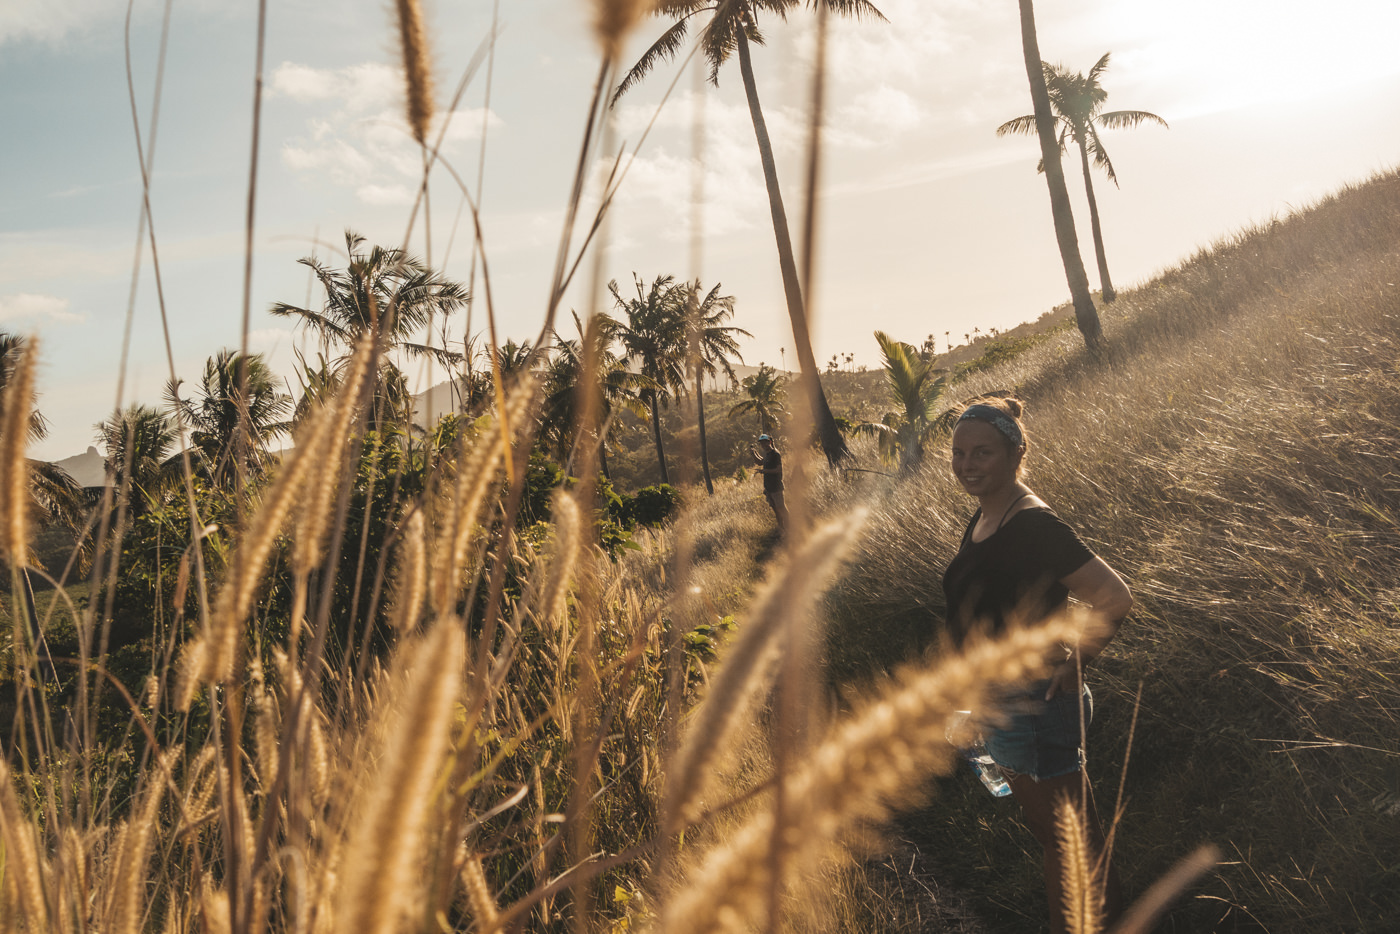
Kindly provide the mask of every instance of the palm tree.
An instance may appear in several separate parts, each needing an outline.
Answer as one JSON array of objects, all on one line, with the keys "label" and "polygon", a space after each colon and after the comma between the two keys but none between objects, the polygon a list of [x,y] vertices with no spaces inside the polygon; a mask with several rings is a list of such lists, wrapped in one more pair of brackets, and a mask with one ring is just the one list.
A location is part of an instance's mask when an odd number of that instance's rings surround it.
[{"label": "palm tree", "polygon": [[591,346],[596,375],[587,388],[594,393],[595,413],[599,423],[595,434],[600,468],[604,476],[611,479],[606,457],[606,442],[611,432],[613,414],[619,410],[627,410],[641,418],[647,413],[640,396],[642,390],[653,385],[649,378],[631,371],[612,348],[620,329],[619,323],[606,313],[597,313],[586,327],[575,317],[580,339],[557,339],[556,350],[545,375],[541,414],[543,437],[570,474],[578,446],[593,440],[584,438],[586,427],[578,423],[582,415],[578,407],[585,365],[585,347]]},{"label": "palm tree", "polygon": [[165,395],[167,406],[178,427],[190,432],[190,439],[211,481],[217,485],[225,485],[231,480],[241,462],[248,471],[259,472],[267,465],[267,443],[278,435],[287,432],[291,426],[288,420],[294,409],[291,397],[277,391],[277,380],[261,354],[243,355],[223,349],[215,356],[208,358],[194,399],[180,398],[181,379],[172,380],[167,386]]},{"label": "palm tree", "polygon": [[743,362],[735,335],[752,336],[751,332],[722,323],[734,314],[734,297],[718,295],[721,285],[717,284],[700,300],[701,282],[687,283],[687,310],[686,319],[688,358],[694,376],[699,442],[703,475],[707,492],[713,496],[714,489],[709,469],[705,422],[703,382],[705,377],[716,378],[721,371],[733,382],[736,377],[730,358]]},{"label": "palm tree", "polygon": [[1039,50],[1034,18],[1033,0],[1019,0],[1023,55],[1030,86],[1036,130],[1040,143],[1043,164],[1049,192],[1056,235],[1075,311],[1077,325],[1091,354],[1097,354],[1103,346],[1102,328],[1090,293],[1089,284],[1080,253],[1055,132],[1055,118],[1051,107]]},{"label": "palm tree", "polygon": [[151,406],[134,404],[95,425],[96,439],[105,451],[105,467],[114,485],[119,488],[129,484],[128,497],[133,512],[140,513],[157,504],[166,490],[179,480],[180,463],[174,455],[179,440],[178,427],[166,414]]},{"label": "palm tree", "polygon": [[[274,303],[269,312],[276,316],[293,318],[320,339],[322,356],[330,357],[333,348],[342,352],[333,365],[339,370],[364,334],[375,334],[383,351],[401,350],[412,357],[427,357],[447,368],[460,362],[461,354],[415,341],[414,335],[431,332],[437,318],[446,318],[469,301],[465,287],[446,279],[403,251],[374,246],[365,251],[366,239],[350,229],[345,234],[348,261],[345,270],[333,270],[311,256],[298,261],[310,267],[327,294],[320,311],[283,303]],[[383,362],[374,415],[375,428],[386,417],[403,417],[403,409],[412,410],[406,394],[407,380],[389,360]]]},{"label": "palm tree", "polygon": [[685,388],[685,310],[687,286],[676,284],[673,275],[658,276],[648,289],[634,273],[637,298],[623,299],[615,279],[608,286],[616,305],[626,313],[627,321],[619,324],[618,335],[628,360],[637,364],[641,373],[652,383],[641,391],[641,397],[650,410],[655,445],[663,484],[669,482],[660,428],[659,409],[669,402],[674,392]]},{"label": "palm tree", "polygon": [[[1108,67],[1111,53],[1105,53],[1086,75],[1070,71],[1062,66],[1042,62],[1049,99],[1061,127],[1059,145],[1062,152],[1069,138],[1078,146],[1104,303],[1112,302],[1116,297],[1107,266],[1090,168],[1090,152],[1094,164],[1104,169],[1108,178],[1117,186],[1116,174],[1098,133],[1099,128],[1133,128],[1148,120],[1168,127],[1164,119],[1150,112],[1129,110],[1100,113],[1108,94],[1099,84],[1099,77]],[[998,136],[1013,133],[1029,135],[1035,132],[1034,114],[1015,118],[997,129]]]},{"label": "palm tree", "polygon": [[[709,10],[714,13],[702,30],[698,40],[710,65],[710,81],[717,86],[719,69],[736,50],[765,180],[779,256],[779,264],[803,383],[809,397],[813,418],[828,462],[834,465],[848,456],[848,450],[832,414],[821,385],[772,149],[753,74],[749,42],[765,42],[758,28],[758,12],[763,11],[785,20],[788,12],[798,6],[798,0],[726,0],[716,3],[706,0],[658,0],[656,14],[676,18],[676,22],[646,51],[619,85],[613,102],[640,80],[660,61],[672,59],[682,46],[692,17]],[[868,17],[886,19],[868,0],[809,0],[809,5],[823,4],[829,12],[859,18]]]},{"label": "palm tree", "polygon": [[741,383],[742,390],[748,397],[731,407],[728,414],[732,418],[752,413],[758,416],[760,433],[771,433],[779,415],[786,413],[785,396],[786,379],[778,375],[775,369],[761,363],[758,373],[744,378]]},{"label": "palm tree", "polygon": [[531,364],[532,356],[530,342],[517,343],[509,337],[506,342],[495,351],[495,360],[505,386],[509,389]]},{"label": "palm tree", "polygon": [[933,367],[912,345],[895,340],[882,331],[874,331],[875,336],[883,352],[885,373],[893,398],[900,410],[886,414],[881,422],[860,424],[856,430],[879,437],[882,455],[888,460],[899,459],[901,473],[911,473],[921,462],[925,444],[933,433],[935,426],[931,413],[945,386],[945,378],[935,376]]}]

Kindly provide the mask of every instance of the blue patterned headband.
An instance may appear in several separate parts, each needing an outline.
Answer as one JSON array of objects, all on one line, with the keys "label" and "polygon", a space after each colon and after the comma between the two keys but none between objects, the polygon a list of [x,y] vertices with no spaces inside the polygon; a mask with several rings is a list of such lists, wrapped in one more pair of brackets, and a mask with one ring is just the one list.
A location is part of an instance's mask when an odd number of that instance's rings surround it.
[{"label": "blue patterned headband", "polygon": [[1015,448],[1023,449],[1025,445],[1023,433],[1015,420],[1009,417],[1002,411],[992,406],[980,403],[969,406],[961,415],[957,421],[976,420],[984,421],[989,424],[1005,437]]}]

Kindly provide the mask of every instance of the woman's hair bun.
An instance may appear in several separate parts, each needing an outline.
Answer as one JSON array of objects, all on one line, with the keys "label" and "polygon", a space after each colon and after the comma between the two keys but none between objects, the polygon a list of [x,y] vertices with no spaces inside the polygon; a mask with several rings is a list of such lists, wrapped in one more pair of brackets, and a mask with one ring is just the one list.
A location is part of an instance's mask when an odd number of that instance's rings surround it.
[{"label": "woman's hair bun", "polygon": [[1009,414],[1018,419],[1022,416],[1024,407],[1021,401],[1012,397],[1007,397],[1000,400]]}]

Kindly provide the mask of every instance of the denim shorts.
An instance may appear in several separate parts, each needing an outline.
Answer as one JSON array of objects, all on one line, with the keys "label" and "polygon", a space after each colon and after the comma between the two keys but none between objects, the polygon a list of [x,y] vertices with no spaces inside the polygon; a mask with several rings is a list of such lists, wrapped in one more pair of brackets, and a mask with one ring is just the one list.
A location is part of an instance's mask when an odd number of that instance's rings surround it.
[{"label": "denim shorts", "polygon": [[1004,722],[985,728],[985,745],[993,760],[1005,770],[1038,779],[1048,779],[1076,772],[1083,767],[1085,759],[1081,743],[1081,710],[1085,727],[1092,720],[1093,710],[1092,696],[1086,684],[1077,704],[1075,698],[1061,692],[1048,702],[1043,699],[1050,682],[1040,681],[1004,697],[1002,707]]}]

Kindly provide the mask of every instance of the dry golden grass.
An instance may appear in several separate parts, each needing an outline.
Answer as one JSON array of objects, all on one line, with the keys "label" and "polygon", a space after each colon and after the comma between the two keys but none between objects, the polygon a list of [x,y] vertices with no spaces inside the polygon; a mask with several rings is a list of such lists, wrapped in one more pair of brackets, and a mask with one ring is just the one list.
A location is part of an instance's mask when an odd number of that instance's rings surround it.
[{"label": "dry golden grass", "polygon": [[[882,675],[936,631],[938,578],[968,510],[936,462],[905,484],[812,474],[795,451],[794,530],[780,545],[756,484],[688,495],[687,514],[615,559],[597,545],[588,490],[555,493],[548,529],[519,523],[539,402],[535,381],[495,378],[496,412],[425,458],[423,489],[386,502],[377,539],[357,500],[385,450],[360,433],[382,350],[371,336],[356,350],[339,392],[304,422],[291,455],[227,506],[225,528],[191,546],[209,567],[168,556],[200,596],[191,632],[166,626],[136,693],[87,657],[108,621],[87,613],[68,685],[45,685],[34,653],[10,652],[15,704],[12,756],[0,759],[0,931],[537,931],[822,929],[871,921],[846,895],[811,896],[834,875],[859,883],[840,857],[842,846],[876,847],[874,829],[952,764],[945,720],[992,684],[1027,677],[1076,624],[1067,619]],[[1129,919],[1140,931],[1210,860],[1169,867],[1202,836],[1217,834],[1235,856],[1183,921],[1217,924],[1249,905],[1279,931],[1332,921],[1350,929],[1395,916],[1393,840],[1364,807],[1396,749],[1396,538],[1400,493],[1390,461],[1400,444],[1400,382],[1395,371],[1400,181],[1392,174],[1301,217],[1244,234],[1121,298],[1106,317],[1111,355],[1095,368],[1068,335],[972,379],[965,392],[1013,384],[1030,400],[1035,486],[1132,580],[1143,608],[1102,665],[1104,737],[1124,736],[1122,697],[1148,683],[1118,854],[1145,879],[1168,873]],[[944,866],[968,890],[1036,891],[1015,844],[979,826],[989,804],[953,792],[946,832],[969,864],[998,867],[979,876]],[[23,458],[34,354],[0,401],[0,543],[12,566],[26,553]],[[412,132],[423,144],[434,105],[421,8],[397,3]],[[813,689],[812,644],[829,611],[837,623],[826,649],[836,681],[880,672],[840,698]],[[648,3],[599,0],[597,27],[607,60]],[[1097,931],[1091,865],[1078,866],[1076,928]],[[571,255],[566,231],[546,325],[551,324]],[[571,231],[590,151],[587,140],[567,215]],[[114,561],[92,590],[114,593],[124,568]],[[383,627],[374,603],[393,568]],[[359,554],[341,539],[360,520]]]},{"label": "dry golden grass", "polygon": [[[1382,806],[1392,785],[1399,707],[1393,569],[1400,560],[1400,486],[1392,463],[1400,444],[1400,382],[1393,362],[1400,331],[1394,283],[1400,282],[1400,175],[1388,173],[1331,197],[1307,212],[1239,234],[1120,298],[1104,311],[1111,351],[1104,367],[1088,366],[1074,334],[1063,334],[957,388],[958,395],[1014,386],[1028,402],[1030,484],[1126,577],[1139,601],[1133,616],[1093,677],[1099,719],[1089,739],[1098,778],[1117,784],[1135,693],[1144,687],[1117,855],[1131,889],[1162,873],[1203,838],[1219,843],[1230,861],[1174,923],[1205,930],[1251,913],[1271,930],[1360,929],[1394,912]],[[877,506],[852,573],[833,590],[835,674],[857,680],[891,662],[875,649],[926,639],[943,614],[937,581],[972,509],[937,459]],[[1017,837],[973,831],[987,809],[974,796],[959,817],[936,820],[974,863],[1012,867],[1011,887],[1033,888],[1036,869]],[[938,867],[971,891],[984,886],[976,874],[947,861]],[[1032,923],[1037,910],[999,907],[1008,927]]]}]

